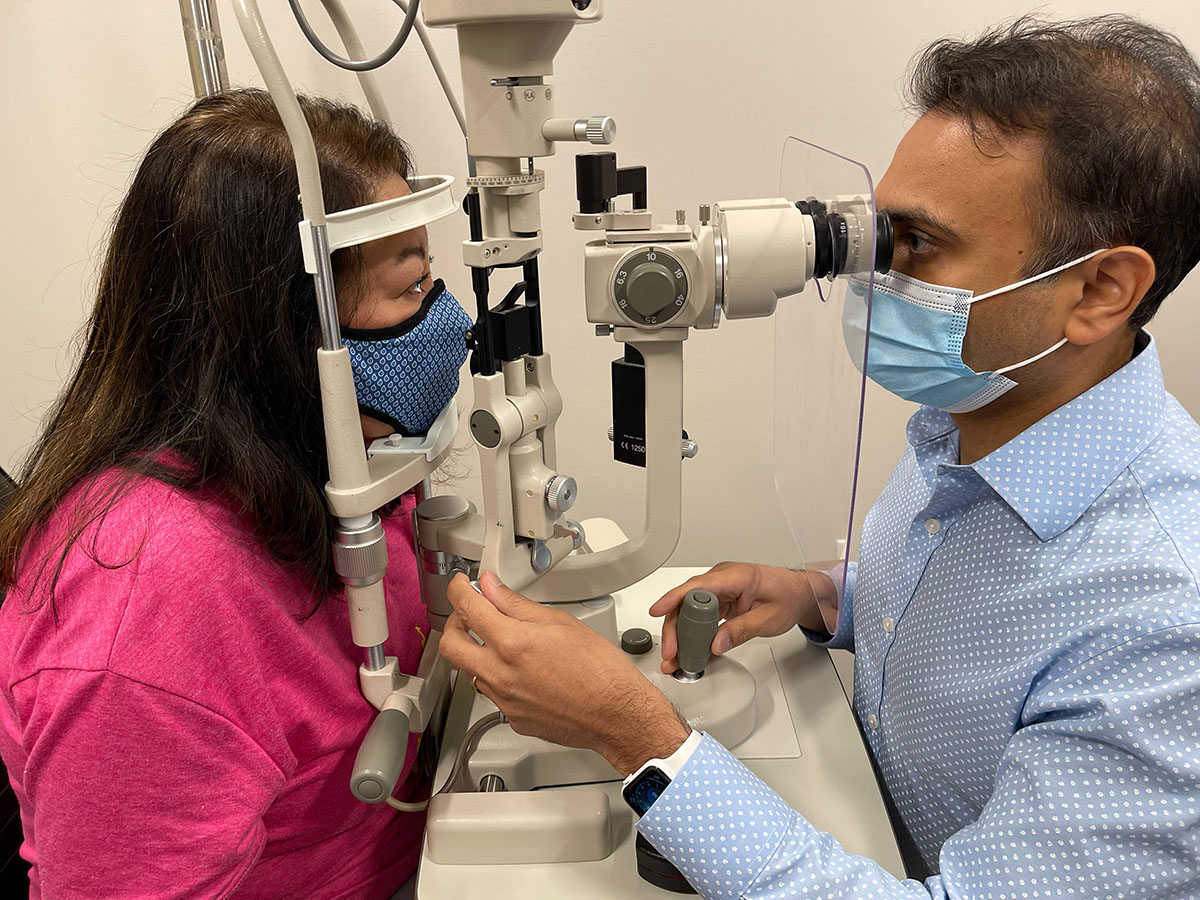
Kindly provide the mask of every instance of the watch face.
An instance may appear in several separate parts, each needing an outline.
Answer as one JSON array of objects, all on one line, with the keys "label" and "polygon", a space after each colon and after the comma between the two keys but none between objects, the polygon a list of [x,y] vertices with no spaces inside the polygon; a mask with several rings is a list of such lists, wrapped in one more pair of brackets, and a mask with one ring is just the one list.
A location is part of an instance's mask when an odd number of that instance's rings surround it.
[{"label": "watch face", "polygon": [[631,783],[623,788],[623,797],[639,816],[644,815],[649,808],[669,785],[671,780],[664,772],[656,767],[651,766],[646,769]]}]

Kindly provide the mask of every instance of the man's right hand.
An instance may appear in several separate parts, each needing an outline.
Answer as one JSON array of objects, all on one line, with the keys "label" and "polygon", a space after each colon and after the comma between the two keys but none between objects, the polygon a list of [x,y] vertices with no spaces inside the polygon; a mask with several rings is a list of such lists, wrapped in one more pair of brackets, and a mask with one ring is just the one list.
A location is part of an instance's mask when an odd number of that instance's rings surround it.
[{"label": "man's right hand", "polygon": [[837,588],[828,576],[816,571],[799,571],[747,563],[722,562],[703,574],[692,578],[664,595],[648,610],[652,616],[665,617],[662,632],[662,672],[669,673],[678,669],[676,627],[679,607],[686,593],[697,588],[710,591],[718,598],[720,615],[725,621],[720,625],[712,645],[712,653],[720,655],[756,636],[777,636],[797,625],[819,633],[831,631],[822,612],[822,607],[836,623]]}]

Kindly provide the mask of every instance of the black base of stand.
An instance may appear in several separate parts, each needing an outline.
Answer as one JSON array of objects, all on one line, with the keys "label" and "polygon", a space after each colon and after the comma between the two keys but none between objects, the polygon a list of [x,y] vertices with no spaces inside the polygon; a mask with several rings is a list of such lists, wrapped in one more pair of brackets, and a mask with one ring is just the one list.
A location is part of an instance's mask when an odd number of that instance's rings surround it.
[{"label": "black base of stand", "polygon": [[635,843],[638,875],[649,883],[665,890],[682,894],[696,894],[697,892],[686,880],[683,875],[648,842],[640,833]]}]

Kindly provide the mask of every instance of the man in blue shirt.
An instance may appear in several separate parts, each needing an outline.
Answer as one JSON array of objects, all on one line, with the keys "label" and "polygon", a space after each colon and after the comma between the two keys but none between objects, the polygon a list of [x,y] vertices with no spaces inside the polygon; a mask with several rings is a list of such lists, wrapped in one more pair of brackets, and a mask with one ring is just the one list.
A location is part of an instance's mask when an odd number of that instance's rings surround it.
[{"label": "man in blue shirt", "polygon": [[481,597],[457,581],[443,649],[524,732],[599,751],[623,774],[652,758],[674,757],[678,773],[637,827],[705,896],[725,898],[1185,898],[1200,893],[1200,429],[1164,389],[1155,346],[1142,328],[1200,256],[1200,68],[1174,38],[1125,17],[1057,24],[1023,20],[967,43],[942,40],[925,51],[913,70],[911,96],[921,116],[903,140],[876,196],[895,219],[898,253],[873,303],[868,374],[887,388],[924,404],[908,423],[908,449],[864,523],[859,562],[842,575],[725,563],[663,597],[665,671],[675,668],[674,611],[686,590],[702,586],[719,595],[724,618],[713,652],[799,625],[822,644],[856,651],[854,705],[893,816],[910,877],[902,881],[814,828],[711,738],[696,736],[618,652],[567,615],[530,603],[486,576]]}]

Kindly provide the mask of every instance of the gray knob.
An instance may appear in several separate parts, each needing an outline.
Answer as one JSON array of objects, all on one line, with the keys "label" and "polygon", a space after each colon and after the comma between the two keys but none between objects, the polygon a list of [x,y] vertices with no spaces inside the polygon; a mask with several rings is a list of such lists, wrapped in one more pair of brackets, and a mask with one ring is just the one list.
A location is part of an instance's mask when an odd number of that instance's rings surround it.
[{"label": "gray knob", "polygon": [[615,140],[617,127],[614,119],[609,116],[594,116],[586,120],[586,138],[589,143],[599,145],[610,145]]},{"label": "gray knob", "polygon": [[572,477],[557,475],[549,480],[546,487],[546,500],[551,509],[557,512],[566,512],[572,507],[577,497],[577,483]]},{"label": "gray knob", "polygon": [[623,632],[621,639],[621,648],[624,652],[634,655],[640,655],[650,651],[653,646],[653,640],[650,632],[643,628],[635,627]]},{"label": "gray knob", "polygon": [[394,789],[406,756],[410,727],[408,716],[399,710],[389,708],[381,711],[374,720],[360,746],[352,772],[350,785],[352,793],[363,802],[374,803],[384,801]]},{"label": "gray knob", "polygon": [[671,306],[675,298],[677,289],[670,270],[663,264],[656,262],[646,262],[636,267],[630,275],[627,290],[628,304],[641,316],[656,316]]},{"label": "gray knob", "polygon": [[551,567],[553,560],[551,551],[543,541],[534,540],[531,550],[531,565],[535,572],[540,574],[545,572]]},{"label": "gray knob", "polygon": [[680,669],[685,676],[696,677],[702,674],[708,662],[711,645],[719,626],[719,602],[714,593],[701,589],[694,589],[685,595],[677,622],[678,658]]}]

